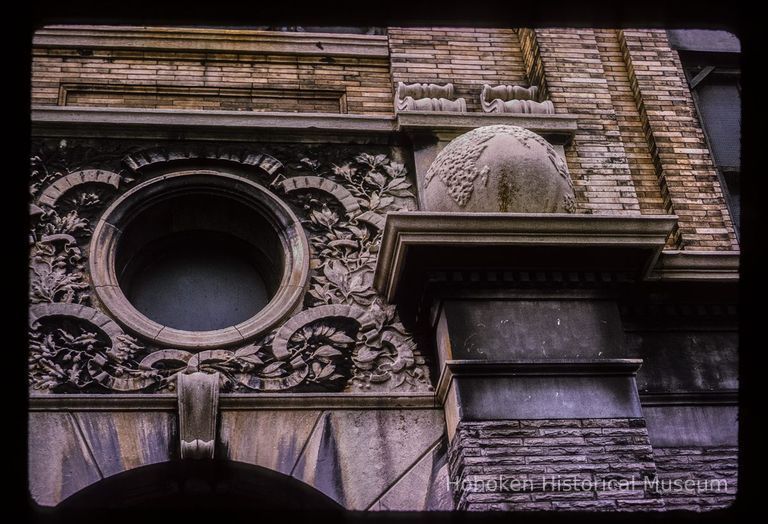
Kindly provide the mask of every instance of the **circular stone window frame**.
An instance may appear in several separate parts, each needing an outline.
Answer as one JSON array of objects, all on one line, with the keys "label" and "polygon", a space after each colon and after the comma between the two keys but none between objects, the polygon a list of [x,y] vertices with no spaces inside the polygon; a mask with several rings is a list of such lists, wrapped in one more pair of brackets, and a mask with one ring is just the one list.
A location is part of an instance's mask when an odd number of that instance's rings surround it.
[{"label": "circular stone window frame", "polygon": [[[90,247],[89,267],[93,286],[97,297],[114,319],[130,331],[162,346],[195,350],[213,349],[243,344],[279,325],[301,309],[308,281],[310,256],[309,243],[299,219],[285,203],[263,186],[249,179],[222,170],[194,169],[168,173],[145,181],[123,194],[105,210],[94,229]],[[248,319],[233,326],[209,331],[187,331],[166,326],[152,320],[137,310],[127,298],[120,285],[116,270],[116,256],[122,232],[134,218],[153,205],[183,195],[197,193],[202,190],[245,204],[261,215],[274,229],[283,247],[284,265],[278,288],[265,307]]]}]

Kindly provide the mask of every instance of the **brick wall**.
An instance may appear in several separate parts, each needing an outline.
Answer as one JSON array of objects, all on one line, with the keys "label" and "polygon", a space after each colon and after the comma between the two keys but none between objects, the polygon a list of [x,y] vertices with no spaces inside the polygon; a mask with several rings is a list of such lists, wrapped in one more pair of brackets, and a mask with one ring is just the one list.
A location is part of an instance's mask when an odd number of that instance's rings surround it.
[{"label": "brick wall", "polygon": [[36,46],[33,50],[32,104],[261,111],[319,112],[382,115],[393,114],[393,82],[454,82],[457,96],[466,97],[469,112],[480,112],[479,97],[482,84],[525,84],[532,80],[554,103],[556,112],[579,115],[578,128],[572,144],[566,148],[566,158],[575,189],[580,212],[606,214],[674,213],[680,217],[679,226],[669,240],[668,247],[696,250],[726,250],[739,249],[718,177],[676,53],[670,48],[664,31],[652,30],[409,28],[388,28],[389,56],[336,56],[292,55],[250,51],[236,54],[220,50],[83,49]]},{"label": "brick wall", "polygon": [[602,29],[595,31],[595,37],[599,51],[611,100],[616,116],[620,139],[623,144],[629,169],[642,214],[664,214],[664,204],[661,194],[658,176],[648,147],[639,112],[630,84],[628,74],[616,30]]},{"label": "brick wall", "polygon": [[665,208],[679,217],[679,228],[675,241],[676,247],[695,250],[728,250],[737,248],[733,225],[724,201],[721,188],[677,53],[671,49],[664,30],[623,30],[618,33],[636,103],[639,109],[647,141],[661,185]]},{"label": "brick wall", "polygon": [[[619,120],[598,45],[596,32],[592,30],[538,29],[536,36],[548,92],[557,113],[567,113],[579,115],[578,127],[571,146],[566,149],[566,158],[576,194],[578,206],[583,211],[596,214],[639,214],[641,208],[635,190],[619,125]],[[534,57],[527,59],[532,62],[536,61]]]},{"label": "brick wall", "polygon": [[[516,420],[485,422],[460,422],[449,450],[449,470],[454,489],[457,510],[556,510],[631,511],[664,509],[664,502],[658,495],[645,487],[643,478],[653,479],[656,471],[644,419],[567,419],[563,420]],[[504,492],[499,481],[505,477],[509,482]]]},{"label": "brick wall", "polygon": [[[116,107],[253,110],[323,112],[341,112],[344,108],[351,114],[391,114],[393,97],[388,59],[343,57],[328,63],[321,57],[305,56],[176,52],[149,52],[97,49],[85,57],[76,49],[37,48],[33,49],[32,80],[32,104],[57,105],[65,101],[60,99],[62,85],[110,86],[110,96],[70,99],[69,102]],[[261,89],[274,91],[303,92],[303,97],[274,97],[264,104]],[[176,91],[187,89],[189,93],[176,96],[176,100],[151,92],[151,88],[165,89],[173,87]],[[337,91],[344,95],[344,102],[327,103],[326,91]],[[149,91],[140,96],[134,91],[119,90],[121,86],[141,87]],[[207,94],[192,94],[197,87],[214,91]]]},{"label": "brick wall", "polygon": [[[703,511],[728,507],[735,499],[737,489],[738,451],[736,447],[667,447],[663,448],[654,448],[654,455],[665,504],[668,510],[680,510]],[[690,480],[688,487],[683,483]],[[677,486],[673,481],[678,481]]]},{"label": "brick wall", "polygon": [[393,27],[388,29],[393,81],[409,83],[454,83],[456,96],[466,98],[468,112],[482,111],[479,97],[483,84],[528,84],[516,29],[472,28],[411,28]]}]

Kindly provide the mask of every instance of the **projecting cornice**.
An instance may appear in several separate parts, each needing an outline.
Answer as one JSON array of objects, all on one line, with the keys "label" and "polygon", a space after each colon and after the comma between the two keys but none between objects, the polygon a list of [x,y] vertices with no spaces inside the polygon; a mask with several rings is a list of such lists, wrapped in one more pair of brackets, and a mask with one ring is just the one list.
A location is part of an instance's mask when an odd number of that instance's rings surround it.
[{"label": "projecting cornice", "polygon": [[430,268],[496,267],[502,264],[507,268],[530,265],[539,269],[556,268],[562,271],[590,269],[633,272],[643,279],[654,266],[677,219],[674,215],[613,216],[570,214],[444,213],[419,212],[402,212],[388,214],[373,285],[390,301],[394,301],[404,286],[403,281]]},{"label": "projecting cornice", "polygon": [[698,280],[721,281],[735,281],[739,279],[739,269],[740,251],[731,252],[717,251],[676,251],[663,251],[649,278],[667,281],[687,281]]},{"label": "projecting cornice", "polygon": [[266,31],[233,29],[122,26],[49,26],[34,32],[33,47],[40,48],[106,49],[115,50],[158,51],[177,53],[192,53],[207,52],[223,54],[298,55],[332,57],[384,58],[389,56],[387,37],[379,35],[355,35],[323,33]]}]

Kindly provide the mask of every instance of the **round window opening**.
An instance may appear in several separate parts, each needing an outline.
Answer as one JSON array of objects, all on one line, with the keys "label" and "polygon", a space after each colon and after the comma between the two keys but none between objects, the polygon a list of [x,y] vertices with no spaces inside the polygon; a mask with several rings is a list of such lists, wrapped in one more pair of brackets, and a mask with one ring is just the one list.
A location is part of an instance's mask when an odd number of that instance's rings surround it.
[{"label": "round window opening", "polygon": [[106,212],[95,228],[91,251],[91,271],[98,296],[118,321],[134,332],[171,346],[189,348],[213,348],[240,343],[273,327],[300,307],[308,270],[308,245],[298,221],[289,208],[261,186],[239,176],[209,171],[186,171],[149,180],[121,196]]}]

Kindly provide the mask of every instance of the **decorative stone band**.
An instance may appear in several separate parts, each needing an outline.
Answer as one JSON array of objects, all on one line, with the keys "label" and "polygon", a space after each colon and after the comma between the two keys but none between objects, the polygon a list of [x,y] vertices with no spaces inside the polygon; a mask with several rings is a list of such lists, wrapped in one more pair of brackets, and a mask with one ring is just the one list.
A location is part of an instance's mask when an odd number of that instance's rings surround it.
[{"label": "decorative stone band", "polygon": [[430,84],[406,84],[402,82],[398,82],[395,97],[395,111],[432,111],[455,112],[466,112],[466,100],[462,98],[451,100],[454,96],[454,85],[450,83],[444,85]]},{"label": "decorative stone band", "polygon": [[515,85],[501,85],[492,87],[486,83],[481,91],[480,98],[481,106],[486,113],[517,113],[540,114],[554,114],[554,106],[552,102],[547,100],[542,102],[537,101],[538,97],[538,88],[535,86],[525,88]]},{"label": "decorative stone band", "polygon": [[243,148],[224,150],[195,147],[169,149],[160,147],[142,151],[138,153],[128,155],[122,160],[131,170],[138,171],[145,167],[182,161],[197,160],[215,160],[259,168],[268,174],[273,175],[283,169],[282,163],[270,155],[258,153],[253,153]]},{"label": "decorative stone band", "polygon": [[[31,304],[29,311],[29,326],[34,329],[40,322],[53,317],[67,317],[81,321],[107,336],[110,344],[106,354],[114,354],[120,351],[119,345],[120,339],[126,335],[118,324],[110,318],[97,310],[83,305],[68,303]],[[107,388],[118,391],[137,391],[154,383],[154,378],[138,376],[120,377],[109,373],[109,360],[100,354],[96,354],[87,364],[88,372],[93,380]],[[148,363],[142,362],[142,369],[148,369]]]},{"label": "decorative stone band", "polygon": [[568,360],[536,360],[535,361],[513,360],[480,361],[474,360],[447,360],[443,366],[437,389],[437,398],[444,406],[450,440],[459,422],[525,419],[580,418],[642,418],[642,411],[634,377],[642,362],[638,359]]}]

